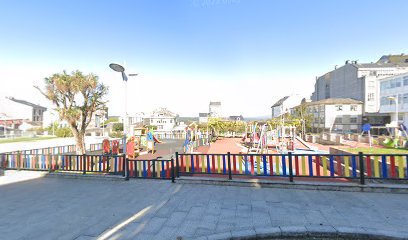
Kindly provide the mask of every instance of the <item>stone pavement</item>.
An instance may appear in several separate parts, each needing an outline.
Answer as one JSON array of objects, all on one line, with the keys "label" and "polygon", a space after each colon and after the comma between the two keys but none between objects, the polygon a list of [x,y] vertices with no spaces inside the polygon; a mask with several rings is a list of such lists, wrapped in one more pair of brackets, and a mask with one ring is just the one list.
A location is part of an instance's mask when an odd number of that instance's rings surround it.
[{"label": "stone pavement", "polygon": [[0,186],[0,239],[18,239],[175,239],[180,236],[184,239],[226,239],[232,236],[242,236],[271,231],[288,232],[323,230],[329,232],[353,231],[364,232],[384,232],[402,236],[408,236],[406,224],[408,220],[408,195],[402,194],[368,193],[260,188],[190,184],[173,184],[168,181],[152,180],[115,181],[54,178],[39,178],[33,180]]}]

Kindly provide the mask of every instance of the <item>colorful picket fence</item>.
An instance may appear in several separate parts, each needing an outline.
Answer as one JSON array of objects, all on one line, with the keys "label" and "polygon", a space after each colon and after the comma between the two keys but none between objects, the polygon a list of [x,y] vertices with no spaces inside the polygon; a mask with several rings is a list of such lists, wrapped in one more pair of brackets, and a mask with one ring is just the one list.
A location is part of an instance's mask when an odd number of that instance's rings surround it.
[{"label": "colorful picket fence", "polygon": [[115,174],[124,173],[125,160],[123,155],[54,155],[50,154],[46,155],[40,154],[24,154],[20,153],[18,154],[0,154],[0,166],[6,169],[33,170],[62,171],[89,172],[95,172]]},{"label": "colorful picket fence", "polygon": [[[176,153],[176,164],[178,171],[178,175],[183,174],[222,174],[234,175],[263,176],[270,177],[274,176],[281,177],[302,177],[325,178],[343,178],[350,179],[354,178],[401,179],[408,179],[408,155],[361,155],[357,154],[343,155],[339,155],[321,154],[317,155],[305,154],[205,154],[180,154]],[[364,171],[364,176],[359,174]]]},{"label": "colorful picket fence", "polygon": [[43,148],[34,149],[22,150],[18,151],[6,152],[6,154],[20,154],[18,153],[25,154],[42,154],[46,155],[51,154],[62,154],[72,152],[76,151],[75,150],[75,145],[65,145],[63,146],[59,146]]},{"label": "colorful picket fence", "polygon": [[152,160],[139,160],[127,159],[127,166],[128,172],[127,176],[131,178],[147,178],[170,179],[174,179],[175,173],[171,170],[174,169],[174,164],[173,160],[154,159]]}]

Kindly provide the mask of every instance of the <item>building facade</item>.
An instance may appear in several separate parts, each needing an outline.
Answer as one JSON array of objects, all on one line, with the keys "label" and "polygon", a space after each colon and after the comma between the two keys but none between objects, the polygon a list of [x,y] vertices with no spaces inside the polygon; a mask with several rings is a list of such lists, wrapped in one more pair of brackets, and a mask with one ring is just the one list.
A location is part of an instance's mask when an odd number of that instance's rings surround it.
[{"label": "building facade", "polygon": [[177,122],[178,115],[170,111],[165,108],[159,108],[155,110],[154,110],[150,116],[150,117],[144,119],[145,126],[146,125],[156,126],[157,128],[156,132],[161,133],[171,133],[174,127],[176,126]]},{"label": "building facade", "polygon": [[360,64],[355,61],[346,61],[345,65],[342,66],[331,71],[316,79],[315,89],[312,95],[312,101],[317,101],[330,98],[349,98],[364,102],[363,103],[363,108],[364,122],[368,122],[374,125],[384,125],[387,118],[385,115],[379,113],[380,103],[380,93],[379,80],[408,72],[408,55],[402,55],[389,55],[381,57],[380,60],[375,63],[366,63]]},{"label": "building facade", "polygon": [[361,129],[362,121],[363,105],[362,101],[358,101],[353,99],[330,98],[332,99],[325,99],[313,102],[306,103],[306,108],[308,112],[312,117],[312,124],[311,122],[312,132],[316,133],[325,132],[353,133],[358,133]]},{"label": "building facade", "polygon": [[[44,112],[48,109],[36,104],[31,103],[27,101],[18,99],[11,97],[6,98],[0,99],[0,113],[3,118],[4,119],[8,120],[8,123],[11,123],[12,127],[16,128],[24,122],[33,126],[42,126],[44,118]],[[0,121],[0,125],[4,125],[4,123],[2,124]]]},{"label": "building facade", "polygon": [[199,117],[198,122],[201,123],[208,123],[209,113],[199,113]]},{"label": "building facade", "polygon": [[222,113],[221,102],[210,102],[209,107],[209,117],[214,118],[221,118],[223,117]]},{"label": "building facade", "polygon": [[292,95],[290,96],[286,96],[280,99],[274,104],[271,107],[272,114],[272,118],[280,117],[281,116],[287,113],[290,113],[290,110],[297,106],[301,103],[302,99],[303,98],[299,95]]},{"label": "building facade", "polygon": [[380,108],[379,112],[382,114],[386,114],[390,117],[391,121],[396,121],[397,106],[396,102],[398,102],[398,123],[404,123],[405,126],[408,126],[408,73],[403,74],[385,78],[380,80]]}]

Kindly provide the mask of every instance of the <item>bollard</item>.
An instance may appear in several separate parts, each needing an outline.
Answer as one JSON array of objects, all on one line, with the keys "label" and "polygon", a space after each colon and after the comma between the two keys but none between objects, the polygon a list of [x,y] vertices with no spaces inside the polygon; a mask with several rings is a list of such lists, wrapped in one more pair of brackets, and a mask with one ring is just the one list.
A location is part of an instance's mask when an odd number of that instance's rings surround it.
[{"label": "bollard", "polygon": [[123,172],[122,170],[122,176],[125,177],[126,177],[126,154],[123,154],[122,168]]}]

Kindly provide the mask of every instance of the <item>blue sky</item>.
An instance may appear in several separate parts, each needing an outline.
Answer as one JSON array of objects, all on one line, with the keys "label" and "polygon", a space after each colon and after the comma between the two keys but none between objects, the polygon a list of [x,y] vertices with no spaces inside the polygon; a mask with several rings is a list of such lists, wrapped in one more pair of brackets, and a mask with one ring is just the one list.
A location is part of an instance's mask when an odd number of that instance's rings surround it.
[{"label": "blue sky", "polygon": [[246,116],[268,115],[272,103],[287,94],[298,93],[308,97],[313,90],[315,77],[333,69],[334,65],[341,65],[348,59],[364,62],[374,62],[384,54],[408,53],[408,37],[406,13],[408,1],[354,1],[350,0],[336,1],[209,0],[113,1],[40,1],[2,1],[0,9],[0,78],[2,83],[7,81],[8,88],[1,88],[0,95],[11,95],[44,104],[48,103],[30,86],[41,85],[43,78],[65,69],[69,71],[79,69],[85,72],[92,72],[100,76],[101,81],[110,86],[109,104],[112,114],[118,115],[122,112],[123,92],[121,78],[107,67],[110,62],[125,62],[128,71],[138,72],[140,76],[129,80],[130,106],[129,112],[150,111],[156,107],[164,106],[182,115],[194,116],[206,111],[210,100],[221,100],[225,114],[242,114]]}]

